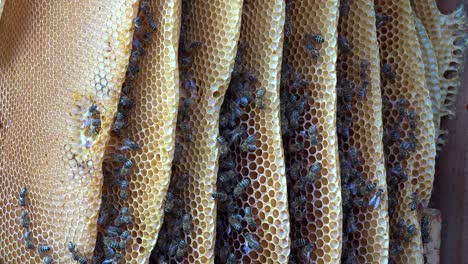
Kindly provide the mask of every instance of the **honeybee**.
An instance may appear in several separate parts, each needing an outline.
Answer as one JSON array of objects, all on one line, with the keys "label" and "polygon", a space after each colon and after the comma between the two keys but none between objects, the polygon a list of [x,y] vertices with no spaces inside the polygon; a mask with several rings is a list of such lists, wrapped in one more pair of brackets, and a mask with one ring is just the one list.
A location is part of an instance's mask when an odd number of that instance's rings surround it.
[{"label": "honeybee", "polygon": [[260,244],[257,239],[256,239],[252,233],[245,233],[244,236],[247,243],[248,247],[253,249],[255,250],[259,250],[260,248]]},{"label": "honeybee", "polygon": [[350,216],[349,216],[346,222],[346,233],[348,234],[352,234],[356,232],[357,232],[357,219],[352,215]]},{"label": "honeybee", "polygon": [[376,13],[376,28],[378,29],[387,23],[391,18],[391,17],[387,15],[383,15],[378,13]]},{"label": "honeybee", "polygon": [[227,258],[227,264],[236,264],[237,260],[236,255],[233,253],[229,253],[228,257]]},{"label": "honeybee", "polygon": [[359,64],[360,70],[360,76],[362,79],[366,79],[368,76],[368,71],[370,64],[368,60],[360,60]]},{"label": "honeybee", "polygon": [[67,248],[69,252],[73,254],[76,253],[76,249],[74,243],[71,241],[70,240],[67,244]]},{"label": "honeybee", "polygon": [[369,206],[373,206],[375,208],[373,209],[377,209],[380,203],[384,190],[382,189],[378,189],[374,195],[369,202]]},{"label": "honeybee", "polygon": [[338,46],[341,52],[346,53],[347,53],[351,52],[351,48],[349,44],[348,39],[344,36],[338,36]]},{"label": "honeybee", "polygon": [[26,187],[22,187],[19,194],[19,197],[21,197],[25,198],[27,193],[27,188]]},{"label": "honeybee", "polygon": [[29,215],[28,211],[24,210],[21,213],[21,223],[23,227],[24,228],[28,229],[30,224],[30,220],[28,215]]},{"label": "honeybee", "polygon": [[250,135],[241,143],[240,148],[241,150],[245,152],[255,150],[255,135]]},{"label": "honeybee", "polygon": [[142,26],[142,21],[140,17],[136,17],[133,19],[133,23],[136,30],[140,30]]},{"label": "honeybee", "polygon": [[236,141],[244,134],[245,130],[246,129],[242,126],[240,126],[231,131],[227,133],[230,137],[229,143],[231,144],[232,143]]},{"label": "honeybee", "polygon": [[176,255],[177,258],[181,258],[185,255],[186,251],[186,244],[187,244],[185,240],[186,239],[181,239],[183,240],[180,240],[177,246]]},{"label": "honeybee", "polygon": [[414,111],[415,110],[410,110],[409,113],[408,117],[409,117],[410,128],[413,130],[415,130],[417,125],[416,124],[416,115]]},{"label": "honeybee", "polygon": [[308,134],[311,145],[315,146],[318,145],[317,130],[317,125],[311,125],[308,130]]},{"label": "honeybee", "polygon": [[240,196],[243,191],[249,186],[251,182],[250,179],[246,178],[242,180],[241,180],[234,189],[233,192],[234,196],[236,197]]},{"label": "honeybee", "polygon": [[44,264],[51,264],[53,260],[51,256],[46,256],[44,259]]},{"label": "honeybee", "polygon": [[411,200],[409,204],[411,210],[413,211],[417,209],[419,202],[419,198],[417,193],[415,192],[414,191],[411,195]]},{"label": "honeybee", "polygon": [[214,192],[212,195],[212,197],[216,200],[221,201],[219,202],[223,202],[227,201],[228,197],[226,193],[222,192]]},{"label": "honeybee", "polygon": [[410,148],[410,143],[407,141],[403,140],[400,144],[400,149],[402,156],[404,159],[408,158],[408,152]]},{"label": "honeybee", "polygon": [[290,144],[288,145],[288,149],[289,153],[293,153],[298,152],[304,149],[304,143],[300,142],[298,143]]},{"label": "honeybee", "polygon": [[364,80],[360,86],[359,85],[359,89],[357,93],[358,97],[361,99],[365,98],[367,94],[368,88],[368,87],[370,83],[368,80]]},{"label": "honeybee", "polygon": [[242,227],[241,220],[242,220],[240,216],[241,215],[235,214],[229,214],[228,219],[228,221],[229,225],[237,231],[240,231]]},{"label": "honeybee", "polygon": [[31,235],[32,235],[32,231],[29,231],[25,232],[24,236],[25,244],[27,249],[33,249],[34,246]]},{"label": "honeybee", "polygon": [[123,207],[125,208],[122,208],[119,214],[115,220],[114,221],[114,225],[118,227],[125,224],[130,224],[131,222],[131,217],[129,214],[129,210],[127,207]]},{"label": "honeybee", "polygon": [[191,231],[191,215],[187,213],[183,217],[183,222],[182,227],[183,225],[183,230],[184,234],[189,235]]},{"label": "honeybee", "polygon": [[319,34],[317,33],[315,33],[311,35],[310,39],[314,41],[315,43],[320,44],[324,42],[324,38]]},{"label": "honeybee", "polygon": [[301,238],[297,239],[293,241],[291,246],[292,248],[296,248],[303,247],[309,244],[308,240],[304,238]]},{"label": "honeybee", "polygon": [[263,109],[265,108],[264,97],[264,96],[266,92],[264,88],[259,88],[256,93],[256,104],[259,109]]},{"label": "honeybee", "polygon": [[138,144],[134,141],[129,139],[125,139],[123,140],[124,146],[121,147],[120,150],[130,149],[134,151],[138,150],[139,148]]},{"label": "honeybee", "polygon": [[149,15],[147,16],[148,24],[149,26],[152,31],[156,31],[158,26],[157,27],[157,22],[155,21],[151,15]]},{"label": "honeybee", "polygon": [[347,16],[349,12],[350,8],[348,1],[349,0],[342,0],[340,3],[339,10],[340,16],[343,17]]},{"label": "honeybee", "polygon": [[370,183],[366,185],[366,191],[370,192],[375,190],[377,186],[377,184],[375,183]]},{"label": "honeybee", "polygon": [[248,225],[253,228],[256,228],[257,226],[250,207],[245,207],[244,210],[244,218]]},{"label": "honeybee", "polygon": [[301,251],[301,257],[305,260],[307,264],[310,263],[310,256],[313,250],[314,250],[314,246],[312,244],[308,244],[304,246]]},{"label": "honeybee", "polygon": [[220,173],[219,180],[222,183],[226,183],[234,179],[236,175],[236,172],[232,170],[228,170],[230,171],[227,171]]},{"label": "honeybee", "polygon": [[38,245],[37,249],[39,254],[43,254],[51,250],[50,246],[46,245]]},{"label": "honeybee", "polygon": [[386,78],[391,81],[393,81],[395,79],[395,75],[392,67],[391,64],[387,63],[384,63],[381,70],[385,78]]},{"label": "honeybee", "polygon": [[294,208],[299,208],[305,205],[307,201],[307,197],[304,195],[302,195],[297,197],[292,201],[291,206],[291,208],[296,209]]}]

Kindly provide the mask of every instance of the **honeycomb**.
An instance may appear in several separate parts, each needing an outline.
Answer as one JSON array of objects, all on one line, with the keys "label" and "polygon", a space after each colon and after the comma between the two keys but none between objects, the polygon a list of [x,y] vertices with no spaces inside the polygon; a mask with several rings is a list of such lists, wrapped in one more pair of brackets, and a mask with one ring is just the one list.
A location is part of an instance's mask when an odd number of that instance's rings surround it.
[{"label": "honeycomb", "polygon": [[1,17],[5,3],[5,0],[0,0],[0,19]]},{"label": "honeycomb", "polygon": [[[106,198],[102,208],[119,211],[123,208],[129,208],[133,221],[126,229],[131,234],[125,248],[119,251],[124,263],[141,263],[146,262],[156,242],[158,232],[162,224],[163,216],[163,203],[170,180],[172,159],[174,150],[176,117],[179,99],[179,75],[176,61],[177,55],[180,20],[181,2],[177,0],[160,0],[156,1],[141,1],[138,17],[145,21],[139,30],[136,25],[132,53],[141,49],[135,41],[139,39],[144,53],[131,59],[138,57],[139,72],[132,82],[128,74],[122,93],[127,95],[133,102],[132,108],[126,112],[119,105],[119,113],[126,113],[126,128],[112,134],[112,138],[107,147],[103,168],[104,172],[118,178],[118,174],[113,171],[121,169],[122,164],[113,160],[114,155],[121,154],[133,163],[130,173],[126,178],[128,185],[128,199],[121,199],[122,186],[111,181],[108,176],[104,182],[103,193]],[[120,150],[122,139],[132,139],[139,147],[138,151]],[[102,225],[98,231],[105,237],[110,237]],[[152,34],[150,40],[144,40],[144,35],[148,33]],[[155,30],[149,29],[151,22],[158,26]],[[101,249],[98,244],[95,257],[99,256]]]},{"label": "honeycomb", "polygon": [[[339,54],[337,62],[337,74],[338,80],[337,89],[337,121],[340,156],[342,197],[343,201],[343,239],[342,262],[358,260],[350,263],[385,263],[388,258],[389,228],[387,208],[386,177],[382,139],[382,120],[381,113],[382,107],[380,85],[380,64],[375,23],[374,0],[355,0],[353,1],[341,1],[338,31],[339,40]],[[357,150],[359,162],[353,167],[349,167],[351,150]],[[380,198],[380,204],[368,206],[379,188],[384,190]],[[375,190],[361,194],[354,189],[361,185],[364,190],[368,184],[375,184]],[[365,206],[353,205],[353,200],[365,199]],[[354,178],[350,176],[352,170],[356,170],[360,177]],[[353,86],[354,92],[347,90],[346,85],[349,81]],[[351,106],[351,111],[343,110]]]},{"label": "honeycomb", "polygon": [[460,5],[454,12],[448,15],[444,15],[439,11],[435,0],[412,0],[413,9],[416,14],[421,20],[428,32],[429,37],[435,50],[439,69],[441,98],[440,111],[440,117],[448,116],[454,117],[455,100],[457,92],[457,88],[461,86],[461,75],[464,65],[464,57],[465,45],[464,40],[466,37],[466,19],[464,6]]},{"label": "honeycomb", "polygon": [[338,1],[317,2],[309,1],[287,1],[286,6],[284,55],[282,67],[281,86],[281,127],[287,168],[288,190],[291,224],[291,253],[290,260],[302,263],[338,263],[341,256],[341,230],[342,214],[337,141],[335,125],[336,97],[336,73],[335,66],[337,54]]},{"label": "honeycomb", "polygon": [[424,63],[426,85],[429,91],[431,99],[433,116],[433,120],[435,132],[435,138],[437,139],[439,136],[440,121],[439,114],[439,110],[441,99],[439,77],[438,71],[438,67],[436,55],[431,42],[423,25],[419,18],[414,15],[414,20],[418,36],[419,44],[421,49],[422,59]]},{"label": "honeycomb", "polygon": [[[71,262],[66,242],[73,241],[76,245],[76,250],[84,256],[91,256],[96,239],[96,221],[98,214],[102,181],[101,165],[113,118],[117,110],[118,99],[130,52],[131,36],[131,21],[136,11],[135,1],[88,1],[78,2],[7,1],[0,22],[0,106],[0,166],[2,170],[0,185],[4,187],[0,195],[0,214],[2,218],[0,232],[0,258],[6,263],[42,263],[44,256],[52,256],[55,262]],[[20,213],[24,208],[29,214],[31,237],[25,240],[26,229],[21,226]],[[90,106],[98,106],[93,117],[101,121],[100,128],[87,126]],[[46,254],[37,254],[38,244],[49,245],[52,249]],[[24,207],[19,204],[19,193],[22,187],[27,187]],[[29,240],[37,248],[29,250],[25,246]]]},{"label": "honeycomb", "polygon": [[[279,88],[284,19],[284,0],[273,1],[262,0],[244,2],[242,14],[242,22],[235,66],[221,112],[220,120],[229,120],[234,109],[241,109],[241,114],[231,120],[236,123],[232,126],[220,122],[220,134],[230,141],[229,134],[241,127],[240,139],[230,143],[228,152],[220,155],[217,185],[219,191],[223,189],[228,194],[233,193],[232,189],[242,180],[249,179],[249,186],[239,195],[231,195],[229,202],[217,202],[218,210],[216,251],[217,263],[227,263],[228,254],[235,254],[236,262],[247,263],[287,263],[290,249],[289,240],[289,219],[284,159],[279,119]],[[241,216],[241,229],[237,230],[229,225],[230,217]],[[248,245],[248,238],[252,234],[261,247],[257,250]],[[254,136],[253,149],[242,147],[249,136]],[[220,178],[228,173],[233,173],[232,179],[227,182]],[[249,214],[245,213],[246,208],[250,208],[254,224],[250,223]],[[226,164],[234,161],[236,168],[226,169]],[[240,99],[249,100],[245,106],[241,104]],[[225,210],[231,206],[235,208],[231,211]]]},{"label": "honeycomb", "polygon": [[[181,190],[182,208],[175,213],[181,213],[188,214],[191,219],[188,234],[184,233],[180,236],[173,233],[171,226],[177,225],[177,218],[166,216],[161,232],[169,235],[159,238],[156,248],[158,256],[153,256],[157,259],[167,257],[160,254],[166,254],[171,250],[158,249],[158,245],[165,245],[168,236],[174,236],[178,241],[177,249],[181,251],[180,261],[187,263],[210,263],[214,261],[216,206],[215,200],[211,196],[216,189],[217,157],[218,151],[217,142],[219,114],[223,98],[229,82],[234,60],[240,27],[242,1],[183,1],[181,38],[184,37],[184,46],[199,42],[198,47],[194,52],[187,51],[190,56],[182,53],[179,47],[179,64],[189,64],[189,68],[181,72],[181,107],[189,98],[193,100],[187,113],[181,110],[178,117],[179,126],[176,132],[176,152],[173,164],[170,192],[177,194]],[[172,262],[176,261],[178,257],[169,256]]]},{"label": "honeycomb", "polygon": [[399,263],[422,263],[422,252],[421,237],[415,234],[420,231],[417,216],[417,209],[426,207],[431,193],[434,171],[435,156],[434,125],[432,121],[432,111],[429,93],[425,85],[423,64],[415,27],[412,17],[410,3],[402,0],[395,1],[375,1],[376,21],[380,51],[384,132],[384,146],[389,194],[390,238],[390,259]]}]

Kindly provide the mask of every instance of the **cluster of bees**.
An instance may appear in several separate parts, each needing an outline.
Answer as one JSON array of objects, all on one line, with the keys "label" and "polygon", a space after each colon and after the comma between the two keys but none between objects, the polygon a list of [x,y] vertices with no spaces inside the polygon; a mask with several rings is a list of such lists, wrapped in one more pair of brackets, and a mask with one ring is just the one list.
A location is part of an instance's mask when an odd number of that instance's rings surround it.
[{"label": "cluster of bees", "polygon": [[90,148],[92,144],[91,141],[92,137],[100,133],[101,128],[101,124],[100,111],[98,110],[98,106],[93,104],[93,105],[89,107],[87,111],[85,113],[83,118],[83,122],[81,128],[84,129],[82,135],[82,142],[85,148]]},{"label": "cluster of bees", "polygon": [[[309,82],[294,69],[288,58],[291,52],[290,47],[290,36],[292,31],[291,18],[291,10],[293,1],[287,1],[286,6],[285,40],[284,44],[280,86],[280,121],[285,154],[289,209],[291,225],[291,252],[288,263],[310,263],[310,258],[315,248],[315,241],[311,241],[301,233],[301,227],[306,226],[308,222],[315,221],[310,213],[310,200],[309,196],[322,171],[322,164],[318,161],[311,161],[308,153],[316,151],[321,143],[319,132],[319,124],[315,122],[305,122],[303,117],[309,110],[313,104]],[[304,40],[304,49],[315,63],[320,56],[322,46],[325,40],[319,32],[305,33]]]},{"label": "cluster of bees", "polygon": [[247,177],[243,178],[238,171],[237,160],[243,153],[254,152],[257,148],[257,140],[255,134],[250,134],[245,124],[241,124],[241,118],[247,116],[251,108],[265,109],[264,96],[266,92],[264,88],[259,88],[254,92],[254,86],[258,85],[258,78],[243,66],[244,57],[247,46],[246,42],[240,40],[230,83],[221,109],[219,126],[220,130],[217,140],[219,152],[219,165],[217,181],[217,191],[211,195],[217,202],[217,224],[216,262],[233,264],[238,262],[238,256],[231,250],[233,237],[243,237],[245,242],[242,246],[242,254],[248,255],[252,251],[260,250],[261,246],[255,234],[257,229],[256,218],[251,207],[242,204],[247,200],[245,193],[252,181]]},{"label": "cluster of bees", "polygon": [[[337,62],[337,84],[336,88],[337,100],[336,126],[339,145],[339,154],[341,185],[343,212],[343,229],[342,252],[341,261],[344,263],[358,263],[356,248],[354,246],[352,239],[354,235],[358,230],[357,226],[358,220],[354,212],[357,207],[362,210],[371,209],[378,209],[385,191],[384,188],[379,187],[377,183],[363,179],[362,172],[362,156],[359,150],[353,146],[351,139],[354,133],[353,129],[353,125],[357,120],[353,114],[354,104],[361,102],[367,99],[367,93],[370,85],[369,72],[370,62],[364,59],[357,61],[351,59],[346,61],[347,57],[351,54],[353,50],[351,45],[346,36],[339,35],[337,40],[338,42],[339,60]],[[359,75],[358,80],[353,81],[346,78],[345,63],[354,63],[348,67],[354,67],[358,69]],[[344,17],[348,15],[350,8],[348,1],[345,0],[340,2],[340,16]]]},{"label": "cluster of bees", "polygon": [[166,196],[164,208],[164,222],[158,235],[158,239],[150,258],[151,263],[168,263],[171,259],[179,262],[185,259],[187,252],[188,244],[187,239],[192,231],[192,218],[191,214],[186,212],[186,206],[184,198],[184,194],[188,187],[188,183],[191,177],[189,173],[184,170],[181,165],[181,160],[184,150],[191,144],[193,139],[190,121],[190,115],[194,105],[199,97],[199,95],[196,81],[191,72],[191,68],[193,61],[193,56],[204,43],[197,41],[187,42],[187,27],[191,12],[189,2],[184,0],[182,4],[183,15],[182,15],[178,58],[180,77],[180,98],[177,122],[177,128],[176,139],[171,178],[169,189]]},{"label": "cluster of bees", "polygon": [[[43,244],[39,244],[35,247],[32,236],[32,232],[30,229],[30,223],[29,212],[25,209],[24,209],[27,205],[26,200],[27,188],[23,186],[19,193],[19,205],[23,208],[20,216],[21,220],[21,224],[25,231],[23,238],[25,245],[28,250],[32,250],[36,247],[39,254],[43,256],[51,251],[51,246]],[[81,264],[86,264],[87,262],[85,258],[83,258],[75,249],[73,256],[74,260]],[[48,255],[44,257],[44,264],[52,264],[53,260],[52,256]],[[72,241],[67,243],[73,245]]]},{"label": "cluster of bees", "polygon": [[[127,227],[133,223],[133,218],[128,207],[122,207],[118,210],[114,205],[125,203],[129,197],[129,179],[134,162],[126,157],[125,152],[132,151],[136,151],[140,148],[135,141],[124,137],[122,135],[128,126],[128,116],[134,104],[131,98],[131,93],[135,88],[135,81],[140,70],[139,66],[142,59],[145,54],[145,48],[151,40],[151,35],[157,28],[157,24],[149,7],[148,0],[142,0],[140,4],[137,17],[133,21],[134,29],[134,37],[132,43],[132,50],[124,84],[122,88],[122,94],[119,101],[118,110],[112,129],[112,133],[119,139],[121,146],[117,148],[112,156],[112,160],[108,160],[103,164],[104,176],[104,185],[112,188],[116,187],[118,191],[118,197],[110,197],[105,193],[102,198],[102,204],[98,220],[99,229],[95,252],[93,258],[93,263],[112,264],[120,263],[123,257],[119,251],[124,250],[128,245],[131,237]],[[68,248],[73,257],[76,255],[75,247],[72,243],[68,243]]]}]

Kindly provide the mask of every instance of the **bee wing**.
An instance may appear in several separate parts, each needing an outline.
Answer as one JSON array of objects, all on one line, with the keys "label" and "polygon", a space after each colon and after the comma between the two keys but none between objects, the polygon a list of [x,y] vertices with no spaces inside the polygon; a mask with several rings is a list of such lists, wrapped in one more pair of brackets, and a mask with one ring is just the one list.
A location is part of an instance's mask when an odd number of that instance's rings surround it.
[{"label": "bee wing", "polygon": [[380,196],[377,196],[375,203],[374,208],[377,209],[380,203],[380,199],[381,200]]},{"label": "bee wing", "polygon": [[247,240],[246,240],[244,245],[243,248],[245,252],[245,254],[249,254],[251,251],[251,250],[248,244]]},{"label": "bee wing", "polygon": [[374,206],[375,208],[375,205],[377,197],[378,196],[374,195],[369,202],[369,206]]}]

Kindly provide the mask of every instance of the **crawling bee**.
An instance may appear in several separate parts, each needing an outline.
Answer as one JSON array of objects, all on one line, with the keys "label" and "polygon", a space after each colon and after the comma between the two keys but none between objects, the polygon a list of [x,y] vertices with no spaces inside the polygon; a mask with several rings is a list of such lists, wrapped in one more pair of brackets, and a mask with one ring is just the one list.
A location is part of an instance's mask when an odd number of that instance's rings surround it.
[{"label": "crawling bee", "polygon": [[156,31],[158,26],[156,21],[154,20],[152,16],[147,16],[148,24],[149,26],[152,31]]},{"label": "crawling bee", "polygon": [[291,206],[291,208],[296,209],[294,208],[299,208],[305,205],[307,201],[307,197],[304,195],[302,195],[297,197],[292,201]]},{"label": "crawling bee", "polygon": [[104,243],[109,247],[113,249],[120,249],[120,243],[114,238],[106,238]]},{"label": "crawling bee", "polygon": [[292,243],[291,247],[294,248],[298,248],[303,247],[309,244],[308,240],[304,238],[301,238],[294,240]]},{"label": "crawling bee", "polygon": [[228,257],[227,258],[227,264],[236,264],[237,260],[236,255],[233,253],[229,253]]},{"label": "crawling bee", "polygon": [[409,113],[408,118],[409,116],[409,120],[410,128],[413,130],[415,130],[417,125],[416,124],[416,115],[414,111],[415,110],[410,110]]},{"label": "crawling bee", "polygon": [[181,127],[183,132],[185,141],[190,142],[192,142],[193,138],[192,134],[192,130],[191,126],[189,122],[184,121],[184,122],[181,123]]},{"label": "crawling bee", "polygon": [[255,135],[250,135],[241,143],[240,148],[241,150],[245,152],[255,150]]},{"label": "crawling bee", "polygon": [[142,21],[140,17],[135,17],[133,20],[133,22],[135,29],[139,31],[141,29],[142,25]]},{"label": "crawling bee", "polygon": [[320,164],[321,163],[316,163],[312,164],[306,176],[306,182],[314,182],[314,181],[318,175],[322,168]]},{"label": "crawling bee", "polygon": [[27,189],[28,188],[24,187],[20,190],[19,196],[19,200],[20,206],[26,206],[26,199]]},{"label": "crawling bee", "polygon": [[228,133],[229,137],[230,136],[229,144],[230,144],[236,141],[244,134],[245,130],[246,129],[242,126],[240,126],[229,132]]},{"label": "crawling bee", "polygon": [[369,202],[369,206],[373,206],[375,208],[373,209],[377,209],[380,203],[384,190],[382,189],[378,189],[374,195]]},{"label": "crawling bee", "polygon": [[229,214],[228,219],[228,221],[229,225],[237,231],[240,231],[242,227],[241,220],[242,220],[240,216],[241,215],[235,214]]},{"label": "crawling bee", "polygon": [[264,97],[266,92],[264,88],[259,88],[256,93],[256,104],[259,109],[263,109],[265,108]]},{"label": "crawling bee", "polygon": [[250,207],[245,207],[244,210],[244,218],[248,225],[253,228],[256,228],[257,226]]},{"label": "crawling bee", "polygon": [[[75,260],[80,264],[86,264],[88,263],[86,259],[81,256],[75,256],[74,259]],[[118,262],[113,262],[116,263],[120,263]],[[104,262],[102,263],[104,264]]]},{"label": "crawling bee", "polygon": [[183,223],[182,221],[183,230],[184,234],[189,235],[191,232],[191,215],[187,213],[183,217]]},{"label": "crawling bee", "polygon": [[391,64],[387,63],[384,63],[381,70],[385,78],[386,78],[391,81],[393,81],[395,79],[395,75],[392,67]]},{"label": "crawling bee", "polygon": [[70,253],[74,254],[76,253],[76,249],[74,243],[71,241],[70,240],[67,244],[67,248]]},{"label": "crawling bee", "polygon": [[31,235],[32,235],[32,231],[27,231],[24,235],[25,244],[27,249],[33,249],[34,246]]},{"label": "crawling bee", "polygon": [[299,142],[299,143],[290,144],[288,145],[288,149],[289,153],[293,153],[298,152],[304,149],[304,144],[303,142]]},{"label": "crawling bee", "polygon": [[128,181],[124,180],[122,180],[121,182],[120,180],[119,187],[120,187],[119,196],[122,200],[128,200],[128,188],[129,184]]},{"label": "crawling bee", "polygon": [[341,1],[339,8],[339,12],[341,17],[344,17],[348,15],[350,8],[348,1],[349,0],[345,0]]},{"label": "crawling bee", "polygon": [[312,42],[309,40],[307,40],[306,46],[306,50],[308,51],[310,55],[313,59],[317,59],[320,55],[320,53],[318,49],[316,49]]},{"label": "crawling bee", "polygon": [[411,210],[413,211],[417,209],[419,202],[419,198],[417,193],[415,192],[414,191],[411,195],[411,200],[409,205]]},{"label": "crawling bee", "polygon": [[220,174],[218,178],[220,182],[224,184],[234,179],[236,175],[236,174],[233,170],[229,170],[221,173]]},{"label": "crawling bee", "polygon": [[376,13],[376,28],[378,29],[386,24],[391,18],[391,17],[387,15],[383,15],[378,13]]},{"label": "crawling bee", "polygon": [[317,126],[315,125],[311,125],[308,130],[308,134],[311,145],[315,146],[318,145],[317,130]]},{"label": "crawling bee", "polygon": [[366,79],[368,76],[368,71],[370,64],[368,60],[361,60],[360,63],[360,76],[362,79]]},{"label": "crawling bee", "polygon": [[51,256],[46,256],[44,259],[44,264],[51,264],[53,260]]},{"label": "crawling bee", "polygon": [[139,149],[139,148],[138,144],[134,141],[129,139],[124,139],[123,141],[124,145],[119,149],[122,150],[129,149],[135,151]]},{"label": "crawling bee", "polygon": [[368,88],[368,87],[370,83],[368,80],[364,80],[360,86],[359,85],[359,89],[357,93],[357,96],[361,99],[365,98],[367,94]]},{"label": "crawling bee", "polygon": [[226,193],[222,192],[214,192],[212,195],[212,197],[216,200],[221,201],[219,202],[223,202],[227,201],[228,197]]},{"label": "crawling bee", "polygon": [[366,185],[366,191],[370,192],[375,190],[377,186],[377,184],[375,183],[370,183]]},{"label": "crawling bee", "polygon": [[24,228],[28,229],[30,224],[29,214],[27,210],[23,210],[21,213],[21,223],[23,227]]},{"label": "crawling bee", "polygon": [[301,251],[301,256],[306,262],[304,263],[310,263],[310,256],[313,250],[314,250],[314,246],[312,244],[308,244],[304,246]]},{"label": "crawling bee", "polygon": [[253,234],[251,233],[247,233],[244,235],[248,247],[253,249],[255,250],[259,250],[260,248],[260,244]]},{"label": "crawling bee", "polygon": [[185,255],[186,251],[186,243],[185,239],[181,239],[183,240],[180,240],[177,246],[176,255],[177,258],[181,258]]},{"label": "crawling bee", "polygon": [[360,166],[360,161],[358,155],[359,157],[359,152],[356,147],[351,147],[348,152],[349,155],[352,163],[355,167]]},{"label": "crawling bee", "polygon": [[246,178],[242,180],[241,180],[234,189],[233,192],[234,196],[237,197],[249,186],[251,182],[250,179]]},{"label": "crawling bee", "polygon": [[311,41],[312,39],[315,43],[320,44],[324,42],[324,38],[319,34],[317,33],[313,33],[315,34],[311,35]]},{"label": "crawling bee", "polygon": [[348,39],[344,36],[338,36],[338,46],[341,52],[343,53],[347,53],[351,52],[351,48],[349,44]]},{"label": "crawling bee", "polygon": [[131,222],[131,218],[129,214],[129,210],[127,207],[123,207],[125,208],[122,208],[119,214],[115,220],[114,221],[114,225],[118,227],[123,225],[126,224],[130,224]]},{"label": "crawling bee", "polygon": [[353,216],[351,216],[347,219],[346,224],[346,233],[351,234],[352,234],[358,231],[357,224],[357,219]]},{"label": "crawling bee", "polygon": [[410,148],[410,143],[407,141],[403,140],[400,144],[400,150],[402,155],[404,159],[408,158],[408,152]]},{"label": "crawling bee", "polygon": [[38,248],[37,249],[39,254],[43,254],[51,250],[50,246],[46,245],[38,245]]},{"label": "crawling bee", "polygon": [[417,143],[416,136],[411,132],[409,136],[409,140],[408,141],[409,145],[409,149],[411,152],[415,152],[416,151]]}]

